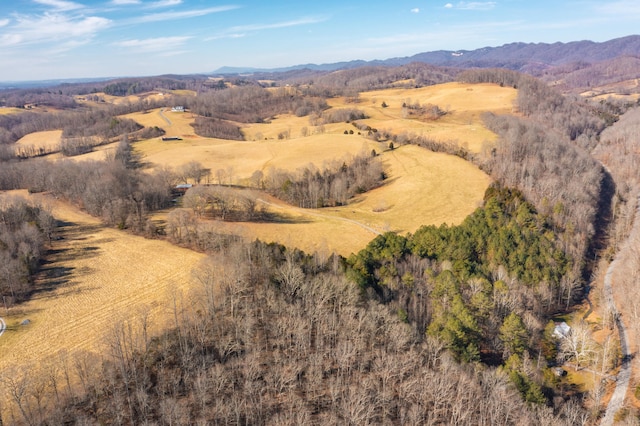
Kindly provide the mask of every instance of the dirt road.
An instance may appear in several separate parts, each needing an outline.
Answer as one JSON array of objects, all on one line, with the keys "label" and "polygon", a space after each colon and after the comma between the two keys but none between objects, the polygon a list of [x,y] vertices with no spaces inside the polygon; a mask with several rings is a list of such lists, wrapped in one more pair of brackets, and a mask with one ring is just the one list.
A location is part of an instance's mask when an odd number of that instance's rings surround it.
[{"label": "dirt road", "polygon": [[627,332],[621,316],[616,308],[615,302],[613,296],[612,281],[612,277],[618,261],[614,260],[609,266],[605,276],[604,283],[605,302],[615,317],[615,322],[618,329],[621,347],[622,359],[623,359],[620,370],[616,378],[616,386],[613,394],[606,409],[605,414],[601,422],[601,426],[606,426],[613,425],[615,415],[622,406],[628,389],[631,373],[631,355],[628,343]]}]

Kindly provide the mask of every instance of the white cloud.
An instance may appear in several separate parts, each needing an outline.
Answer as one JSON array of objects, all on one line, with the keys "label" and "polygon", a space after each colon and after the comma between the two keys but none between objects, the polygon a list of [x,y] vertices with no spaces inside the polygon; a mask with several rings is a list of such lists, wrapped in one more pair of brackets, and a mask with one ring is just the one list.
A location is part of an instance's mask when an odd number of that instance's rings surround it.
[{"label": "white cloud", "polygon": [[132,5],[139,4],[142,2],[139,0],[112,0],[111,3],[115,5]]},{"label": "white cloud", "polygon": [[207,41],[211,41],[223,39],[237,39],[246,37],[248,35],[245,33],[231,33],[227,34],[223,34],[215,36],[208,37],[203,40]]},{"label": "white cloud", "polygon": [[9,19],[0,19],[0,27],[3,27],[8,25],[10,21]]},{"label": "white cloud", "polygon": [[20,44],[23,40],[23,37],[18,34],[5,34],[0,37],[0,46],[4,46],[6,47]]},{"label": "white cloud", "polygon": [[421,11],[420,10],[419,8],[413,8],[412,10],[411,8],[411,13],[417,14]]},{"label": "white cloud", "polygon": [[84,6],[78,3],[73,2],[64,0],[32,0],[35,2],[43,5],[52,7],[60,11],[67,11],[79,9],[84,8]]},{"label": "white cloud", "polygon": [[448,3],[444,5],[444,8],[448,8],[449,9],[453,8],[453,4],[452,3]]},{"label": "white cloud", "polygon": [[264,24],[258,24],[238,26],[233,27],[228,31],[235,32],[254,31],[258,31],[268,29],[276,29],[297,26],[320,23],[326,21],[328,18],[319,17],[317,18],[302,18],[297,20],[278,22],[280,23]]},{"label": "white cloud", "polygon": [[239,8],[239,6],[233,6],[221,6],[204,9],[200,9],[177,12],[165,12],[145,15],[133,18],[125,22],[128,24],[135,24],[155,22],[165,21],[190,18],[208,15],[209,14],[227,11]]},{"label": "white cloud", "polygon": [[629,17],[629,15],[640,15],[640,3],[635,0],[620,0],[618,1],[608,2],[604,3],[598,2],[594,7],[597,14],[616,15],[622,17]]},{"label": "white cloud", "polygon": [[323,17],[311,17],[307,18],[302,18],[295,20],[266,24],[256,24],[236,26],[227,29],[227,30],[213,36],[204,39],[205,41],[209,41],[225,39],[236,39],[246,37],[250,33],[259,31],[292,27],[320,23],[325,21],[329,18]]},{"label": "white cloud", "polygon": [[147,7],[152,8],[159,8],[175,6],[179,5],[183,3],[183,0],[160,0],[148,4]]},{"label": "white cloud", "polygon": [[174,37],[163,37],[144,39],[140,40],[136,39],[129,40],[116,43],[115,45],[120,47],[129,48],[136,51],[147,52],[160,52],[166,54],[176,54],[175,49],[184,45],[192,37],[186,36],[176,36]]},{"label": "white cloud", "polygon": [[485,2],[468,2],[462,1],[457,4],[454,8],[461,10],[489,10],[494,9],[497,3],[493,1]]},{"label": "white cloud", "polygon": [[100,17],[86,17],[74,18],[56,13],[47,13],[40,16],[28,16],[16,15],[14,24],[6,30],[0,41],[0,45],[7,46],[14,46],[23,44],[58,43],[65,49],[71,48],[79,44],[83,44],[91,40],[98,32],[111,26],[112,20]]}]

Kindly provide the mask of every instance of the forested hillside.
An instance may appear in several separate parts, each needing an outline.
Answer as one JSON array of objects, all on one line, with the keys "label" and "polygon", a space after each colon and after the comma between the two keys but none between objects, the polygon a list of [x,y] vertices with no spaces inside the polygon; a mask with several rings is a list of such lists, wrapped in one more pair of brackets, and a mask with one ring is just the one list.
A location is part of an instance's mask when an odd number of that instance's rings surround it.
[{"label": "forested hillside", "polygon": [[[167,95],[163,100],[78,108],[55,112],[24,112],[0,116],[0,190],[25,189],[58,197],[124,231],[165,239],[208,253],[209,258],[193,271],[192,294],[171,306],[171,326],[159,335],[148,335],[144,318],[135,316],[114,326],[104,358],[80,358],[63,368],[63,376],[33,372],[24,376],[3,373],[0,380],[10,397],[0,405],[0,419],[12,424],[515,424],[595,424],[602,409],[593,394],[569,385],[552,370],[558,361],[591,363],[607,373],[619,360],[595,345],[588,358],[559,344],[552,334],[554,317],[571,311],[583,301],[597,260],[605,250],[607,231],[612,231],[616,241],[637,233],[631,226],[638,196],[634,137],[639,118],[633,104],[593,103],[559,92],[534,78],[507,70],[455,70],[414,64],[396,68],[364,68],[292,81],[293,87],[265,88],[265,83],[237,81],[230,87],[196,79],[157,79],[146,85],[127,80],[104,83],[101,90],[119,96],[158,86],[198,90],[197,96]],[[426,85],[455,80],[471,83],[493,83],[519,90],[513,115],[484,115],[485,125],[499,136],[480,153],[470,153],[461,145],[380,129],[365,130],[356,106],[335,120],[350,122],[367,137],[393,145],[413,144],[465,158],[485,170],[493,180],[481,206],[459,225],[425,226],[411,234],[383,233],[351,257],[305,253],[279,245],[242,241],[238,235],[221,234],[201,225],[206,216],[264,221],[264,217],[233,211],[231,199],[255,209],[256,194],[242,198],[230,183],[198,187],[181,200],[198,215],[177,208],[168,213],[166,227],[159,227],[149,213],[173,206],[176,182],[200,182],[209,172],[193,162],[174,169],[156,167],[150,172],[130,144],[143,127],[120,114],[180,104],[195,114],[194,131],[211,138],[242,139],[243,124],[267,122],[279,113],[331,122],[327,99],[343,95],[357,105],[359,91],[397,85]],[[270,176],[257,176],[253,190],[267,191],[302,208],[337,206],[382,184],[388,176],[374,153],[338,161],[323,170],[307,166],[296,173],[273,169]],[[22,201],[0,205],[0,262],[4,267],[0,290],[11,305],[34,295],[34,275],[56,226],[46,209]],[[103,161],[53,161],[33,155],[15,155],[14,143],[28,133],[62,128],[64,138],[96,138],[106,142],[120,141],[116,150]],[[626,219],[611,227],[614,214]]]}]

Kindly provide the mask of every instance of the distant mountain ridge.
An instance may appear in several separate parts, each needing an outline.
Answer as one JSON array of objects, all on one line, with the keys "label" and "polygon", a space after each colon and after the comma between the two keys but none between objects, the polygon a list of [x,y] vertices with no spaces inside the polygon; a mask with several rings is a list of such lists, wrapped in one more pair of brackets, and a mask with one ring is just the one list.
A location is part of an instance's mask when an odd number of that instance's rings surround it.
[{"label": "distant mountain ridge", "polygon": [[477,67],[494,67],[507,68],[531,73],[531,70],[554,67],[577,62],[592,63],[609,60],[624,56],[640,56],[640,35],[631,35],[602,42],[595,42],[586,40],[564,43],[560,42],[552,43],[511,43],[496,47],[486,47],[473,50],[461,50],[455,51],[443,50],[419,53],[411,56],[369,61],[358,60],[323,64],[302,64],[289,67],[269,69],[259,68],[223,67],[213,72],[213,74],[233,74],[285,72],[304,69],[319,71],[333,71],[341,69],[349,69],[364,66],[384,65],[389,66],[405,65],[414,62],[422,62],[439,66],[448,66],[464,68]]}]

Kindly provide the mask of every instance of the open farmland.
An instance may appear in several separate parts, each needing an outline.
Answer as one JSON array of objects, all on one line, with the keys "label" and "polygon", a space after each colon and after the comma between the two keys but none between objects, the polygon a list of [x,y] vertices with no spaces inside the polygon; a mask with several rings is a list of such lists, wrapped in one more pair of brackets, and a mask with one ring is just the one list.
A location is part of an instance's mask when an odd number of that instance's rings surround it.
[{"label": "open farmland", "polygon": [[20,139],[16,143],[16,151],[19,152],[23,149],[43,150],[45,152],[51,152],[59,147],[62,137],[62,130],[54,130],[50,131],[41,131],[28,134]]},{"label": "open farmland", "polygon": [[383,186],[361,195],[347,206],[319,209],[300,209],[279,201],[265,198],[266,210],[278,214],[283,214],[289,219],[284,223],[242,223],[226,224],[226,230],[237,232],[247,238],[258,238],[268,242],[275,241],[310,252],[335,251],[344,256],[359,251],[378,233],[393,231],[401,233],[413,232],[423,225],[458,224],[479,206],[490,180],[488,176],[471,164],[457,157],[428,151],[414,146],[404,146],[398,149],[383,153],[381,157],[389,172],[391,178]]},{"label": "open farmland", "polygon": [[[345,104],[345,99],[329,100],[329,104],[335,107],[351,106],[362,110],[371,118],[359,121],[379,130],[385,129],[397,134],[405,132],[430,138],[442,142],[456,142],[472,152],[480,152],[485,142],[495,142],[496,135],[485,128],[480,117],[483,112],[489,111],[497,113],[511,113],[517,92],[514,88],[503,87],[493,84],[480,84],[448,83],[415,89],[388,89],[361,93],[357,104]],[[434,105],[445,111],[445,115],[436,120],[432,120],[408,117],[403,112],[403,104],[411,105],[417,103],[421,105]],[[383,102],[388,106],[383,108]]]},{"label": "open farmland", "polygon": [[19,113],[24,111],[25,110],[17,108],[9,107],[0,107],[0,115],[13,114]]},{"label": "open farmland", "polygon": [[[181,141],[162,141],[158,138],[135,143],[134,148],[148,165],[178,167],[193,160],[211,170],[210,183],[247,185],[252,174],[259,170],[267,177],[273,167],[293,171],[311,164],[321,169],[331,162],[374,150],[379,154],[389,176],[383,186],[358,197],[347,206],[316,210],[300,209],[275,200],[263,203],[261,208],[289,218],[285,223],[235,223],[222,226],[249,239],[258,238],[294,246],[310,252],[318,250],[334,250],[343,255],[358,251],[379,232],[394,231],[402,233],[413,232],[423,224],[458,224],[478,206],[491,179],[475,166],[457,157],[436,153],[414,146],[406,146],[393,150],[387,150],[387,144],[373,141],[363,136],[349,123],[329,123],[320,127],[310,125],[309,118],[284,115],[274,117],[270,122],[244,125],[243,132],[247,141],[232,141],[192,136],[192,114],[154,110],[147,113],[130,114],[126,116],[146,126],[157,126],[166,130],[167,135],[183,137]],[[406,131],[445,140],[454,139],[478,152],[484,142],[495,140],[496,136],[482,126],[480,115],[483,111],[510,112],[516,91],[489,84],[468,84],[452,83],[418,89],[392,89],[362,93],[358,104],[349,103],[343,98],[330,100],[333,108],[358,108],[371,117],[363,121],[374,127],[391,130],[395,133]],[[402,118],[402,102],[432,103],[448,109],[449,113],[436,121]],[[383,101],[390,106],[381,107]],[[279,138],[285,132],[287,137]]]},{"label": "open farmland", "polygon": [[154,109],[147,112],[139,112],[125,115],[124,118],[129,118],[137,122],[146,127],[158,127],[165,130],[167,136],[198,138],[194,134],[194,130],[191,124],[194,120],[192,113],[178,112],[173,112],[168,108],[161,109]]},{"label": "open farmland", "polygon": [[[0,373],[10,368],[32,368],[47,360],[57,359],[56,355],[60,350],[70,355],[78,351],[103,352],[106,346],[105,336],[124,320],[147,315],[149,322],[149,332],[160,329],[173,315],[170,307],[173,294],[188,293],[191,270],[205,256],[190,250],[180,248],[163,241],[146,239],[103,226],[100,221],[60,202],[46,198],[43,202],[51,205],[54,216],[64,224],[59,231],[62,239],[53,243],[51,262],[43,268],[41,281],[33,298],[10,312],[9,316],[3,315],[9,327],[0,340]],[[26,318],[30,321],[28,325],[20,325]]]},{"label": "open farmland", "polygon": [[[135,103],[139,102],[143,100],[150,100],[150,101],[162,99],[164,95],[159,92],[152,92],[142,93],[137,95],[119,96],[115,96],[106,94],[102,92],[98,92],[96,93],[92,93],[92,96],[100,98],[105,103],[119,105],[130,103]],[[93,104],[97,104],[97,102],[91,100],[87,100],[87,96],[76,96],[76,101],[82,103]]]},{"label": "open farmland", "polygon": [[271,140],[254,142],[201,138],[164,142],[158,139],[139,142],[134,145],[137,152],[141,154],[145,161],[154,165],[179,166],[190,161],[197,161],[207,168],[211,169],[213,180],[217,170],[231,171],[231,184],[240,184],[247,180],[256,169],[267,173],[271,167],[283,168],[289,170],[294,170],[312,163],[321,168],[324,162],[343,159],[345,155],[355,155],[365,150],[369,152],[373,149],[381,149],[382,145],[353,135],[341,135],[319,134],[304,138],[284,140]]},{"label": "open farmland", "polygon": [[[412,232],[424,224],[459,223],[479,205],[490,180],[488,176],[471,164],[457,157],[433,152],[414,146],[404,146],[394,150],[382,152],[380,157],[390,176],[383,186],[360,196],[347,206],[317,210],[301,209],[279,202],[263,206],[266,210],[289,217],[288,223],[257,223],[227,224],[229,230],[240,231],[243,236],[288,244],[310,252],[327,249],[346,255],[362,248],[376,235],[364,227],[380,232],[389,231]],[[262,170],[267,176],[271,166],[293,170],[312,162],[321,168],[323,163],[348,154],[356,154],[365,149],[382,149],[381,145],[352,136],[323,134],[296,140],[252,142],[191,141],[171,142],[172,147],[148,155],[144,158],[155,164],[173,165],[177,162],[198,161],[213,171],[212,181],[216,182],[215,171],[222,168],[225,178],[234,183],[244,183],[255,170]],[[141,142],[137,147],[142,151],[149,142]],[[180,151],[175,146],[183,146]],[[350,238],[337,238],[346,235]]]}]

